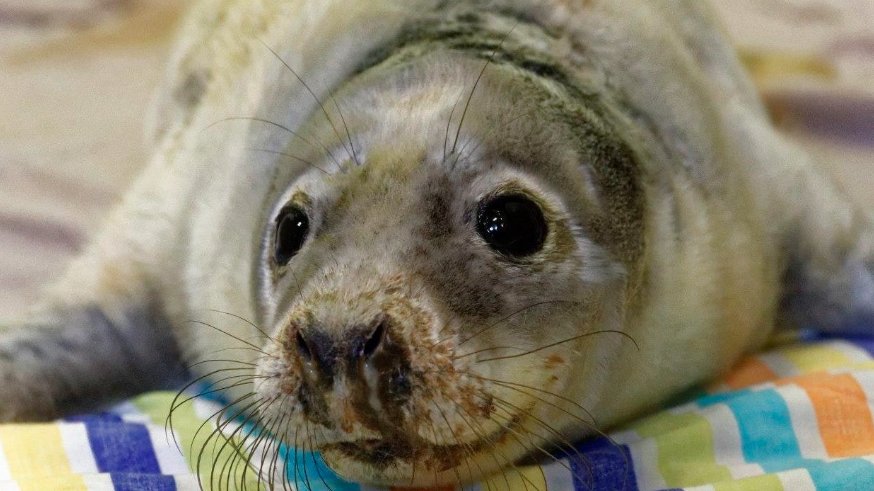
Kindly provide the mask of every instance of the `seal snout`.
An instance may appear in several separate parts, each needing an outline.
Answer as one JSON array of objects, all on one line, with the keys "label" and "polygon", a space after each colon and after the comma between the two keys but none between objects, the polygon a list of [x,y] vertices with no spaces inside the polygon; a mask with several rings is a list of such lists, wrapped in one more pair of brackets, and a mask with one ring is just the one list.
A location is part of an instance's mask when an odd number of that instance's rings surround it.
[{"label": "seal snout", "polygon": [[382,434],[386,433],[389,417],[401,414],[401,408],[409,399],[411,392],[409,351],[400,339],[396,320],[385,314],[379,314],[369,322],[340,328],[311,320],[303,325],[290,325],[285,355],[296,360],[301,372],[301,392],[311,402],[304,405],[305,416],[324,425],[350,430],[359,425]]},{"label": "seal snout", "polygon": [[365,362],[375,355],[379,349],[386,335],[387,327],[387,317],[380,316],[366,328],[356,327],[349,329],[338,339],[330,335],[317,327],[298,328],[295,338],[297,352],[301,359],[317,371],[321,377],[330,382],[335,378],[339,367],[352,368],[360,362]]}]

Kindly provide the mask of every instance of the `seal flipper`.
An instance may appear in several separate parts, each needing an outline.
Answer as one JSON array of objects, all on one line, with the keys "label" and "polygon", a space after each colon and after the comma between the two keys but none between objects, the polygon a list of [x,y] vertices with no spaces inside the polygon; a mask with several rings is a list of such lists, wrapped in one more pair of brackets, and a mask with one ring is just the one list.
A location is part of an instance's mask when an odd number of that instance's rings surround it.
[{"label": "seal flipper", "polygon": [[150,309],[133,309],[116,316],[94,305],[77,309],[65,309],[33,317],[31,321],[12,327],[0,328],[0,421],[25,421],[46,420],[79,411],[95,408],[102,404],[151,389],[166,387],[183,374],[177,347],[165,322]]},{"label": "seal flipper", "polygon": [[790,227],[784,245],[789,257],[784,274],[784,294],[781,302],[782,324],[803,329],[809,329],[831,334],[874,335],[874,221],[871,216],[856,208],[831,180],[820,174],[814,166],[807,166],[798,179],[796,202],[790,204],[801,210]]}]

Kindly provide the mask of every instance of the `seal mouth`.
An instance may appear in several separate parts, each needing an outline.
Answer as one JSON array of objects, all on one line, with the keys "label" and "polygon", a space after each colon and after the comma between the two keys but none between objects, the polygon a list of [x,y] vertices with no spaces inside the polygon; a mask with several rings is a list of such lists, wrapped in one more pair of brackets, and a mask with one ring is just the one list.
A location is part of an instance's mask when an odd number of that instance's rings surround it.
[{"label": "seal mouth", "polygon": [[413,447],[407,442],[378,439],[367,439],[348,442],[342,442],[329,445],[325,447],[325,450],[334,450],[351,459],[364,463],[379,467],[385,466],[399,459],[406,460],[414,456]]},{"label": "seal mouth", "polygon": [[512,425],[503,427],[479,441],[462,444],[437,445],[420,441],[412,441],[402,438],[372,438],[332,443],[322,446],[321,451],[325,453],[332,453],[373,468],[381,470],[402,463],[409,463],[420,460],[429,462],[432,466],[440,471],[446,471],[459,465],[465,459],[503,441],[516,423],[515,421]]}]

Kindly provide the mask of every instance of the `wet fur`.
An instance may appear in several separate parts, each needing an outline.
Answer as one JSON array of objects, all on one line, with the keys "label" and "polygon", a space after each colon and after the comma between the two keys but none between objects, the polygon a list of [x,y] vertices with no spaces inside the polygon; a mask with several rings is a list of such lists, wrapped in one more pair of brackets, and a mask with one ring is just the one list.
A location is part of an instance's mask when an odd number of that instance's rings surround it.
[{"label": "wet fur", "polygon": [[[499,471],[513,473],[513,463],[528,454],[550,459],[557,448],[649,410],[673,394],[722,372],[743,353],[760,348],[777,326],[869,331],[874,319],[874,240],[870,218],[857,211],[799,152],[775,133],[730,48],[701,1],[557,0],[455,2],[207,0],[197,4],[185,26],[153,119],[155,157],[89,250],[49,294],[32,321],[11,327],[0,337],[0,420],[48,419],[98,402],[165,385],[184,363],[194,375],[210,380],[233,402],[222,416],[247,415],[293,446],[322,449],[329,464],[346,477],[367,482],[424,485],[471,480]],[[521,263],[499,258],[476,237],[472,223],[480,199],[507,191],[526,193],[543,208],[551,229],[544,251]],[[296,336],[317,326],[337,350],[353,349],[356,333],[385,316],[386,340],[368,367],[338,357],[316,372],[302,359]],[[273,219],[289,201],[309,210],[313,237],[287,268],[270,262]],[[290,463],[271,453],[258,466],[271,483]],[[213,469],[215,484],[229,486],[230,469]],[[272,448],[265,434],[249,442],[250,447]],[[350,447],[350,440],[379,439],[383,442]],[[107,338],[98,351],[88,348],[97,335]]]}]

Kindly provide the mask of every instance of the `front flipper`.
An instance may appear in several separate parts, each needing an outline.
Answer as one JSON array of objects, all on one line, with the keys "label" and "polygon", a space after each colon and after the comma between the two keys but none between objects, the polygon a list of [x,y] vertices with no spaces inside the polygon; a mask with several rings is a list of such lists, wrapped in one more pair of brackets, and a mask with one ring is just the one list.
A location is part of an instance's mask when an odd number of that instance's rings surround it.
[{"label": "front flipper", "polygon": [[151,309],[131,309],[112,316],[95,306],[53,313],[36,318],[23,325],[0,328],[0,421],[34,421],[51,419],[65,414],[94,408],[102,404],[151,389],[165,388],[176,383],[183,374],[177,345],[165,320]]},{"label": "front flipper", "polygon": [[788,209],[797,210],[784,243],[789,258],[784,275],[784,293],[782,304],[783,323],[790,326],[836,334],[874,334],[874,221],[871,216],[853,205],[845,194],[826,176],[820,175],[815,167],[809,166],[793,180],[795,195],[792,202],[782,204]]}]

